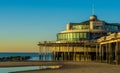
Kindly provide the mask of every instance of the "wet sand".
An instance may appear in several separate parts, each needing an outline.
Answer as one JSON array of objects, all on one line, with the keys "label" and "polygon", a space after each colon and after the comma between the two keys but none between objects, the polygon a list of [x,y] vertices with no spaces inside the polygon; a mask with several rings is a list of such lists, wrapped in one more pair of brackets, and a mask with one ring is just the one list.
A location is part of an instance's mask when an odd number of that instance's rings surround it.
[{"label": "wet sand", "polygon": [[[55,65],[59,65],[59,64],[63,66],[59,69],[54,69],[40,70],[27,71],[21,72],[16,72],[19,73],[120,73],[120,65],[114,65],[102,63],[92,62],[30,62],[32,63],[28,62],[27,63],[25,62],[20,64],[28,64],[29,66],[32,65],[37,65],[35,64],[40,65],[42,65],[46,63],[46,65],[53,65],[51,64]],[[17,62],[14,62],[14,64],[16,63],[19,64]],[[1,67],[1,63],[0,65]]]},{"label": "wet sand", "polygon": [[12,67],[25,66],[40,66],[53,65],[57,65],[61,62],[48,61],[23,61],[19,62],[0,62],[0,67]]}]

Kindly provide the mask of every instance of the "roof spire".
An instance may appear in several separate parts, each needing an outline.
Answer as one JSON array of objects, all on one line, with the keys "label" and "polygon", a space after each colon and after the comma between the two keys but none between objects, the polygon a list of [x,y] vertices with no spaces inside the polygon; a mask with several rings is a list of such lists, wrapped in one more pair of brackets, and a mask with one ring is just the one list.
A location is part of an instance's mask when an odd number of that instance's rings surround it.
[{"label": "roof spire", "polygon": [[94,4],[92,4],[92,15],[96,14],[95,13],[94,8]]},{"label": "roof spire", "polygon": [[94,1],[95,0],[92,0],[92,15],[96,14],[95,13]]}]

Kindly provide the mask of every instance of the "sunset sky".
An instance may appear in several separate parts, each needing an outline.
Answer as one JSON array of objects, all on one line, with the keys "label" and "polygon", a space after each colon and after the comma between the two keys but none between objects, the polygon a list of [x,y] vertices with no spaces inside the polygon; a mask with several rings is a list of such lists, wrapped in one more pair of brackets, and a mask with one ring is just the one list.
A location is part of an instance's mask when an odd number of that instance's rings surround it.
[{"label": "sunset sky", "polygon": [[92,13],[92,3],[94,3],[95,9],[95,13],[98,17],[99,19],[104,20],[107,22],[116,23],[120,23],[120,0],[78,0],[0,0],[0,52],[36,52],[38,51],[38,47],[37,45],[39,41],[43,41],[47,40],[54,41],[56,40],[56,34],[62,30],[63,30],[66,28],[66,24],[70,22],[76,22],[76,23],[84,21],[89,19],[89,17]]}]

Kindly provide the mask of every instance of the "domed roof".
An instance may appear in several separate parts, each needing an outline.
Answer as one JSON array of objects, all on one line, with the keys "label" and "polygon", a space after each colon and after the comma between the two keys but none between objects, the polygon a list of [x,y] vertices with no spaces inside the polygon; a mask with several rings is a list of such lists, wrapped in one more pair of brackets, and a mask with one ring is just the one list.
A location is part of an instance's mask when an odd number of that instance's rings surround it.
[{"label": "domed roof", "polygon": [[90,20],[92,21],[97,20],[97,16],[96,15],[92,15],[91,17],[90,15]]}]

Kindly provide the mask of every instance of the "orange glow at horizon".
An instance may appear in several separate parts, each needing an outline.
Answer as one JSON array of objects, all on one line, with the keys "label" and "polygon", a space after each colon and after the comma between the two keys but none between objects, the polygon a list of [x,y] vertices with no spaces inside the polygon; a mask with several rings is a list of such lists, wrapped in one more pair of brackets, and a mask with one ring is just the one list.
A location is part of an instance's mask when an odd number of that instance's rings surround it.
[{"label": "orange glow at horizon", "polygon": [[[37,45],[37,42],[35,42],[31,40],[23,40],[25,39],[21,40],[14,40],[10,39],[12,40],[8,39],[10,40],[5,41],[7,40],[1,40],[0,43],[0,52],[38,52],[39,48]],[[32,42],[31,43],[31,41],[32,41]]]}]

